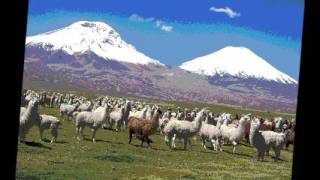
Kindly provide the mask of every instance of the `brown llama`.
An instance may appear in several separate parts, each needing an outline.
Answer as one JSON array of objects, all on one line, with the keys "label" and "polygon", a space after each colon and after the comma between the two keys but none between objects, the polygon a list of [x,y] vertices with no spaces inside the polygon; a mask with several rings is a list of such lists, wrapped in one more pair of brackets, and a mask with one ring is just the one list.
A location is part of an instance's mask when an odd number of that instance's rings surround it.
[{"label": "brown llama", "polygon": [[236,127],[238,126],[240,119],[238,114],[236,114],[236,116],[231,120],[230,125],[232,125]]},{"label": "brown llama", "polygon": [[134,134],[140,136],[141,142],[141,146],[143,146],[143,143],[146,141],[148,143],[148,147],[150,147],[150,143],[151,141],[149,138],[149,136],[153,134],[157,131],[159,124],[159,120],[160,116],[162,113],[160,109],[157,109],[156,113],[155,113],[151,119],[152,120],[148,120],[148,121],[142,118],[137,118],[132,116],[128,118],[128,124],[129,139],[128,143],[130,144],[132,140],[132,134]]},{"label": "brown llama", "polygon": [[285,146],[286,148],[287,149],[288,149],[290,144],[294,145],[295,135],[295,123],[290,123],[287,131],[287,136],[288,138]]}]

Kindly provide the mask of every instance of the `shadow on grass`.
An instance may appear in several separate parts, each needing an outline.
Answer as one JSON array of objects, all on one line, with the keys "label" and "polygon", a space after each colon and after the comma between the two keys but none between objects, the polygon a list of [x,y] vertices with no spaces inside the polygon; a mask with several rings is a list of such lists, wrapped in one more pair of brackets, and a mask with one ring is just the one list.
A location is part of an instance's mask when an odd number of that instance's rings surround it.
[{"label": "shadow on grass", "polygon": [[[61,144],[65,144],[69,142],[64,141],[55,141],[54,143]],[[52,142],[51,141],[50,139],[45,138],[41,141],[48,143]]]},{"label": "shadow on grass", "polygon": [[34,141],[30,142],[24,142],[25,145],[30,146],[43,148],[52,150],[51,149],[53,148],[46,146],[43,145],[43,144],[36,142],[32,142]]},{"label": "shadow on grass", "polygon": [[[96,142],[103,142],[113,144],[125,144],[121,142],[115,142],[107,140],[100,139],[96,139]],[[81,140],[88,141],[92,142],[92,138],[88,138],[84,136],[83,135],[83,139]]]},{"label": "shadow on grass", "polygon": [[56,141],[53,143],[62,144],[66,144],[70,142],[62,141]]},{"label": "shadow on grass", "polygon": [[152,147],[151,148],[151,149],[159,151],[169,151],[169,149],[163,149]]},{"label": "shadow on grass", "polygon": [[101,160],[105,160],[113,162],[121,162],[132,163],[136,160],[134,158],[128,155],[121,155],[115,154],[111,154],[109,155],[105,155],[95,156],[95,159]]},{"label": "shadow on grass", "polygon": [[180,176],[180,179],[183,180],[190,180],[197,179],[195,176],[187,175],[183,176]]},{"label": "shadow on grass", "polygon": [[[278,162],[288,162],[288,161],[280,158],[279,157]],[[275,156],[271,156],[271,157],[274,161],[275,157]]]},{"label": "shadow on grass", "polygon": [[[241,156],[246,157],[253,158],[253,156],[246,154],[239,153],[235,152],[234,156]],[[233,153],[225,150],[222,151],[228,154],[233,155]]]},{"label": "shadow on grass", "polygon": [[[83,139],[84,141],[88,141],[92,142],[92,138],[88,138],[84,137]],[[96,142],[109,142],[111,141],[107,141],[100,139],[96,139]]]}]

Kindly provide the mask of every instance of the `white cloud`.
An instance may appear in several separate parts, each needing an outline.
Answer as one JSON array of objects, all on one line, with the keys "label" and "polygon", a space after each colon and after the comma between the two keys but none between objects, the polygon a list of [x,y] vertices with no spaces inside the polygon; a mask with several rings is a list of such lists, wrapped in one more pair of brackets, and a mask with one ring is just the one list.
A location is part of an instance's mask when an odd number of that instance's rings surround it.
[{"label": "white cloud", "polygon": [[154,21],[154,18],[153,17],[145,18],[136,14],[132,14],[129,18],[131,21],[135,21],[146,22],[150,22]]},{"label": "white cloud", "polygon": [[172,26],[162,25],[160,29],[163,31],[167,32],[171,32],[173,28]]},{"label": "white cloud", "polygon": [[209,10],[212,11],[220,13],[224,13],[226,14],[231,18],[239,17],[241,14],[234,11],[228,7],[222,8],[210,7]]},{"label": "white cloud", "polygon": [[162,31],[167,32],[171,32],[173,28],[172,26],[166,25],[164,21],[157,19],[156,21],[154,17],[145,18],[136,14],[132,14],[129,18],[129,20],[133,21],[144,22],[150,22],[154,23],[156,27],[157,27]]},{"label": "white cloud", "polygon": [[155,23],[157,27],[159,27],[164,23],[160,20],[156,20]]}]

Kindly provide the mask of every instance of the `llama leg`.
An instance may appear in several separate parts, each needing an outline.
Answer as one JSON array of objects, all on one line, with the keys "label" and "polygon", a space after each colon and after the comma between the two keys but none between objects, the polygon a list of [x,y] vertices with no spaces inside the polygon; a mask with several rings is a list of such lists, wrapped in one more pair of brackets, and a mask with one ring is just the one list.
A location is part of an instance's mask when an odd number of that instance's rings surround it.
[{"label": "llama leg", "polygon": [[172,147],[175,148],[176,148],[175,142],[176,136],[176,134],[174,134],[172,138]]},{"label": "llama leg", "polygon": [[23,128],[22,128],[19,134],[20,139],[19,137],[20,144],[21,142],[22,144],[25,140],[25,132]]},{"label": "llama leg", "polygon": [[170,135],[168,139],[168,143],[170,150],[172,147],[172,137]]},{"label": "llama leg", "polygon": [[128,143],[131,144],[132,138],[132,132],[133,131],[129,130],[129,139]]},{"label": "llama leg", "polygon": [[261,161],[264,161],[264,157],[266,153],[266,151],[265,150],[261,150],[261,154],[260,155]]},{"label": "llama leg", "polygon": [[148,148],[152,147],[150,145],[150,139],[149,139],[147,134],[145,134],[143,135],[144,141],[147,141],[148,147]]},{"label": "llama leg", "polygon": [[119,130],[119,122],[117,120],[115,123],[116,132],[120,131]]},{"label": "llama leg", "polygon": [[166,145],[171,146],[171,142],[169,138],[168,139],[168,135],[165,135],[165,140],[164,138]]},{"label": "llama leg", "polygon": [[258,150],[257,162],[258,160],[259,162],[261,154],[261,150]]},{"label": "llama leg", "polygon": [[237,146],[237,142],[233,141],[232,143],[233,147],[233,156],[235,154],[236,146]]},{"label": "llama leg", "polygon": [[277,162],[280,156],[281,148],[277,147],[278,148],[274,148],[275,156],[275,157],[274,161]]},{"label": "llama leg", "polygon": [[219,148],[221,152],[223,151],[222,148],[222,143],[220,138],[217,140]]},{"label": "llama leg", "polygon": [[94,129],[96,128],[92,129],[92,134],[93,132],[92,136],[92,140],[95,144],[96,140],[95,139],[96,129]]},{"label": "llama leg", "polygon": [[188,138],[188,142],[191,150],[192,147],[191,142],[191,138]]},{"label": "llama leg", "polygon": [[205,140],[205,138],[204,137],[200,137],[202,138],[202,145],[204,149],[206,149]]},{"label": "llama leg", "polygon": [[80,127],[80,138],[83,139],[83,133],[84,127]]},{"label": "llama leg", "polygon": [[63,114],[62,110],[61,112],[60,110],[60,115],[62,120],[64,121]]},{"label": "llama leg", "polygon": [[81,128],[77,126],[76,129],[76,136],[77,140],[80,140],[79,133],[79,128]]},{"label": "llama leg", "polygon": [[51,143],[55,142],[58,135],[58,133],[56,129],[52,129],[51,132],[52,135],[52,139],[50,143]]},{"label": "llama leg", "polygon": [[185,141],[183,141],[184,145],[184,150],[186,150],[187,142],[188,139],[186,138],[182,139]]},{"label": "llama leg", "polygon": [[40,141],[43,141],[43,131],[45,131],[41,128],[39,128],[40,136]]},{"label": "llama leg", "polygon": [[222,151],[223,141],[222,137],[219,141],[220,145],[219,143],[221,153]]},{"label": "llama leg", "polygon": [[217,152],[216,141],[217,140],[211,139],[211,140],[211,144],[215,152],[216,150]]}]

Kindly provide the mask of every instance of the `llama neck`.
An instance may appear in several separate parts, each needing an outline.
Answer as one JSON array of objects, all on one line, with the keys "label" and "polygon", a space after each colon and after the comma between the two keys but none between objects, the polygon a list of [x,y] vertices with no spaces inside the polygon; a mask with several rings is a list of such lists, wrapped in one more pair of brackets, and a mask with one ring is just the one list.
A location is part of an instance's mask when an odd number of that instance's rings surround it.
[{"label": "llama neck", "polygon": [[219,130],[221,126],[222,125],[220,121],[218,121],[216,125],[216,126]]},{"label": "llama neck", "polygon": [[128,119],[128,118],[130,111],[130,107],[129,109],[127,105],[124,110],[124,116],[123,114],[124,119]]},{"label": "llama neck", "polygon": [[244,132],[245,131],[244,124],[246,123],[239,121],[239,124],[237,128],[240,132]]},{"label": "llama neck", "polygon": [[159,125],[159,123],[160,113],[154,113],[156,114],[152,117],[151,121],[153,125],[153,127],[158,127]]},{"label": "llama neck", "polygon": [[207,116],[204,122],[204,123],[208,124],[209,120],[209,116],[208,118]]},{"label": "llama neck", "polygon": [[36,105],[32,105],[34,106],[28,106],[28,108],[27,108],[25,113],[24,114],[24,119],[30,119],[28,120],[34,119],[31,117],[33,117],[37,118],[38,114],[37,110],[38,110]]},{"label": "llama neck", "polygon": [[104,107],[102,113],[101,117],[102,115],[102,120],[104,123],[107,119],[107,113],[108,115],[107,107]]},{"label": "llama neck", "polygon": [[202,123],[202,119],[203,115],[204,114],[200,113],[193,122],[195,123],[195,129],[198,131],[201,127]]},{"label": "llama neck", "polygon": [[249,138],[250,144],[254,144],[255,142],[254,143],[254,139],[259,133],[259,126],[255,127],[251,127],[253,126],[251,125],[249,134]]}]

